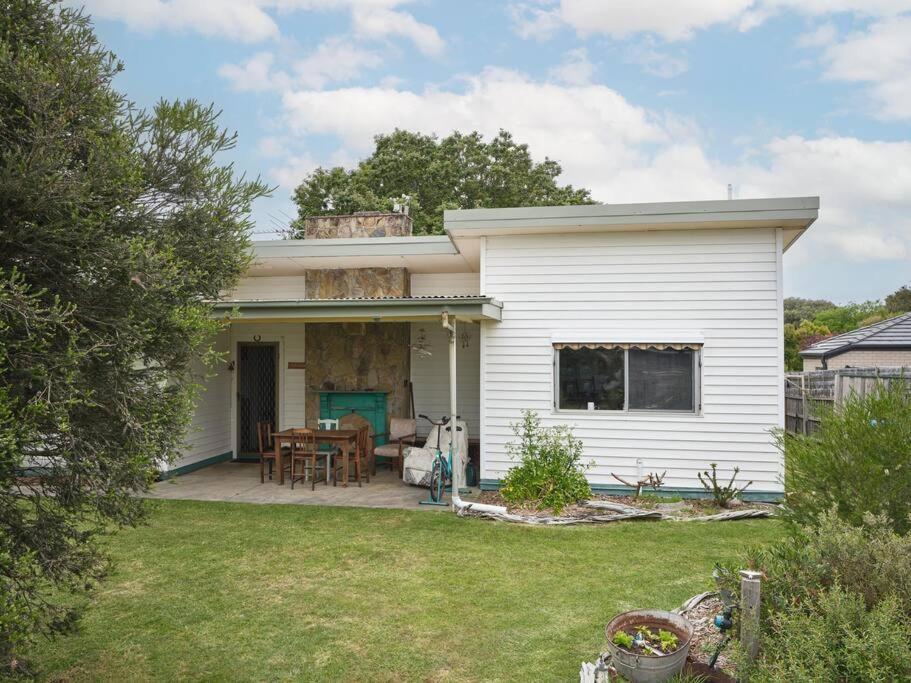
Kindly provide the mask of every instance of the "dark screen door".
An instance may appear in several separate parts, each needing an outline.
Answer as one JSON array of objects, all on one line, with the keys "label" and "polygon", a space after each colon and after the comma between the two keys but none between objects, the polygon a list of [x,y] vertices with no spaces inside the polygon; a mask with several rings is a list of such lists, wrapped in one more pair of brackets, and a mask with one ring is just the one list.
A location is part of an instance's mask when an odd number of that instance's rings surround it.
[{"label": "dark screen door", "polygon": [[237,395],[238,401],[239,449],[241,454],[257,453],[258,449],[256,426],[259,421],[270,421],[275,427],[276,407],[277,344],[260,343],[240,343],[238,351],[238,386]]}]

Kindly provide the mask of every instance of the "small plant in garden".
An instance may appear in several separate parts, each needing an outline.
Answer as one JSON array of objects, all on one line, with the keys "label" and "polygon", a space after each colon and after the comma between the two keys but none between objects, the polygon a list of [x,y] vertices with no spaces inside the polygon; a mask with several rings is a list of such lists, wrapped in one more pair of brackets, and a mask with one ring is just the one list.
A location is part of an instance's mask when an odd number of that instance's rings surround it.
[{"label": "small plant in garden", "polygon": [[670,631],[658,628],[657,634],[644,624],[634,627],[635,635],[621,629],[616,631],[611,638],[613,643],[631,652],[651,654],[656,654],[660,649],[660,652],[669,653],[678,649],[679,639],[677,635]]},{"label": "small plant in garden", "polygon": [[658,635],[659,645],[660,649],[664,652],[669,652],[677,649],[679,639],[677,635],[672,632],[663,629],[659,629]]},{"label": "small plant in garden", "polygon": [[640,479],[634,484],[614,473],[610,475],[625,485],[635,490],[634,497],[639,497],[643,487],[647,486],[652,488],[656,493],[663,484],[663,480],[667,472],[665,471],[659,475],[657,472],[650,472],[644,477]]},{"label": "small plant in garden", "polygon": [[560,514],[564,507],[591,497],[591,490],[584,472],[591,466],[582,464],[583,444],[566,424],[544,429],[535,411],[525,410],[521,422],[511,425],[517,441],[507,444],[507,453],[519,463],[505,475],[500,493],[510,505],[533,505],[538,509],[553,509],[555,514]]},{"label": "small plant in garden", "polygon": [[725,486],[718,481],[717,472],[717,463],[710,463],[711,472],[705,471],[696,475],[704,488],[711,493],[715,503],[721,507],[726,508],[730,506],[731,501],[739,497],[753,482],[751,481],[739,488],[734,485],[735,480],[739,472],[739,467],[735,466],[731,477],[729,481]]},{"label": "small plant in garden", "polygon": [[629,649],[633,648],[634,637],[621,630],[617,630],[612,637],[612,642],[619,646]]}]

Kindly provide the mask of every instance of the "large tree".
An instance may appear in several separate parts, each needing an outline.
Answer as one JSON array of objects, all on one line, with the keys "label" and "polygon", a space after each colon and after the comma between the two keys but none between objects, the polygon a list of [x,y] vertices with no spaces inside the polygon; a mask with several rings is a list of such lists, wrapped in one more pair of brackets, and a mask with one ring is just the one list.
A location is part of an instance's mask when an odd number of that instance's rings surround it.
[{"label": "large tree", "polygon": [[[487,143],[478,132],[465,134],[457,132],[442,138],[396,129],[392,134],[375,136],[375,151],[351,170],[338,167],[317,169],[305,178],[294,194],[300,219],[316,215],[341,214],[372,210],[390,210],[395,202],[408,202],[416,234],[434,234],[443,232],[443,209],[458,208],[537,206],[593,203],[588,190],[558,184],[557,179],[563,169],[551,158],[537,164],[531,157],[527,145],[517,143],[508,132],[502,131]],[[291,237],[300,236],[300,221],[293,223],[288,233]]]},{"label": "large tree", "polygon": [[195,359],[212,359],[210,340],[220,323],[211,319],[208,301],[236,281],[247,265],[250,202],[267,191],[261,182],[234,178],[230,165],[219,165],[214,158],[235,141],[216,125],[216,112],[193,101],[158,104],[152,113],[136,110],[111,84],[121,65],[97,41],[88,18],[51,0],[4,0],[0,14],[0,664],[22,671],[22,656],[36,634],[55,634],[73,623],[78,596],[102,576],[106,563],[97,541],[107,530],[139,521],[143,505],[134,495],[147,489],[161,463],[176,457],[183,446],[197,381]]}]

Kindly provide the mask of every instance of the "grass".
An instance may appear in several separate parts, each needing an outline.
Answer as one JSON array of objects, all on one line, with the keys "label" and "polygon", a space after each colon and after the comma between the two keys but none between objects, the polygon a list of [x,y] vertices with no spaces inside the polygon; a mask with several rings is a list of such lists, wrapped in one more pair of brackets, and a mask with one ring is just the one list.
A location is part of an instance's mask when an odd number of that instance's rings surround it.
[{"label": "grass", "polygon": [[536,528],[460,518],[441,512],[170,501],[156,501],[148,526],[119,533],[110,543],[117,568],[95,596],[78,633],[44,644],[34,657],[45,679],[74,681],[211,680],[302,680],[451,681],[575,680],[581,660],[592,660],[605,645],[604,624],[617,612],[638,607],[672,608],[707,586],[714,561],[730,559],[751,544],[773,541],[783,532],[776,521],[709,523],[638,522],[559,528]]}]

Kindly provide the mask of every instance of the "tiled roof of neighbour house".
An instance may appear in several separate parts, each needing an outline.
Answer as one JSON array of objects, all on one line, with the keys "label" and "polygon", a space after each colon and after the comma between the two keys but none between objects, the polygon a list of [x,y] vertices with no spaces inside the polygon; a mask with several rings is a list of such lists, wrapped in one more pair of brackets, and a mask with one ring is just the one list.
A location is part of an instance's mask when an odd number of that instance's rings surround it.
[{"label": "tiled roof of neighbour house", "polygon": [[851,350],[911,349],[911,313],[907,313],[852,331],[825,339],[800,352],[800,356],[812,358],[828,357]]}]

